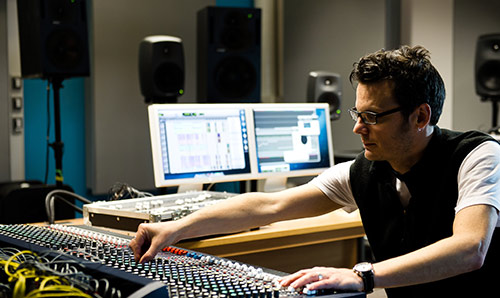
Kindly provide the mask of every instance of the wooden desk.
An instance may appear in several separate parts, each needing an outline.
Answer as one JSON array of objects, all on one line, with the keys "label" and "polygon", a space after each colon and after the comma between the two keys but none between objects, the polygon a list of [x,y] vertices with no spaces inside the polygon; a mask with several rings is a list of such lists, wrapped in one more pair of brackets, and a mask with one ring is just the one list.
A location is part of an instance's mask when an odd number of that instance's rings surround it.
[{"label": "wooden desk", "polygon": [[278,222],[261,228],[257,230],[199,240],[183,241],[177,244],[177,246],[206,253],[286,272],[292,272],[305,268],[316,266],[352,267],[357,261],[358,249],[358,240],[365,235],[358,212],[349,213],[339,210],[328,214],[311,218]]},{"label": "wooden desk", "polygon": [[[339,209],[331,213],[316,217],[279,222],[251,231],[234,234],[184,241],[179,242],[176,246],[218,256],[240,261],[249,264],[256,265],[290,273],[305,268],[317,266],[352,267],[357,261],[359,239],[365,235],[358,212],[349,214]],[[61,223],[74,224],[83,224],[83,218]],[[134,236],[133,232],[123,231],[123,234]],[[120,232],[113,229],[107,229],[116,232]]]}]

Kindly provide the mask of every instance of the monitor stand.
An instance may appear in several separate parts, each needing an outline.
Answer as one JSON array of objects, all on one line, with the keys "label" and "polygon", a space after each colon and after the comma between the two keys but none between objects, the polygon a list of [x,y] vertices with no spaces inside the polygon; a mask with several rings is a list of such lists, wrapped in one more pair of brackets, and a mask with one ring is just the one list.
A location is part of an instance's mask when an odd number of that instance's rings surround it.
[{"label": "monitor stand", "polygon": [[202,191],[203,189],[203,184],[182,184],[178,186],[178,188],[177,193],[196,192]]},{"label": "monitor stand", "polygon": [[266,178],[264,184],[264,192],[275,192],[283,190],[287,188],[287,179],[289,178],[285,177],[281,176],[282,177],[276,177]]}]

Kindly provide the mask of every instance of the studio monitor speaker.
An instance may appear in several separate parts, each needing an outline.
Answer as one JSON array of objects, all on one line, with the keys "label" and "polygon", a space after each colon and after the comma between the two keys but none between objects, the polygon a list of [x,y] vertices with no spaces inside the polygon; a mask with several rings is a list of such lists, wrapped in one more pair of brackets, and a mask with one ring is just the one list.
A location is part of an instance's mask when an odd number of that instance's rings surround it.
[{"label": "studio monitor speaker", "polygon": [[197,19],[197,101],[202,102],[260,102],[261,82],[261,10],[257,8],[207,7],[198,12]]},{"label": "studio monitor speaker", "polygon": [[63,78],[83,76],[88,76],[90,71],[89,60],[86,0],[47,0],[43,1],[23,0],[18,0],[17,3],[22,76],[27,78],[38,77],[44,78],[57,77]]},{"label": "studio monitor speaker", "polygon": [[139,76],[141,92],[145,98],[146,103],[173,103],[177,102],[177,98],[184,93],[184,81],[185,75],[184,56],[182,42],[181,38],[170,36],[157,35],[147,37],[140,43],[139,50]]},{"label": "studio monitor speaker", "polygon": [[340,118],[341,112],[341,97],[342,93],[341,88],[341,82],[340,75],[335,73],[324,71],[313,71],[309,73],[307,89],[307,102],[324,102],[330,104],[330,117],[332,121]]},{"label": "studio monitor speaker", "polygon": [[493,34],[483,35],[478,38],[476,49],[475,72],[475,79],[476,93],[484,100],[492,100],[490,99],[499,100],[500,98],[500,33],[498,34]]}]

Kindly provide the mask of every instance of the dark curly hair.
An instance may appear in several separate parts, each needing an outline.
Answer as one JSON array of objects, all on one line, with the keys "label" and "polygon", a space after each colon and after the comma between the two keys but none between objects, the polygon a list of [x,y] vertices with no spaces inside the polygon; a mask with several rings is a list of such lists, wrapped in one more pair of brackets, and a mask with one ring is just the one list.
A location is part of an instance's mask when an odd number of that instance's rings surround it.
[{"label": "dark curly hair", "polygon": [[394,82],[394,95],[399,105],[403,108],[402,113],[407,118],[421,103],[426,103],[430,105],[432,114],[430,121],[430,125],[436,125],[441,114],[445,96],[445,90],[444,83],[440,75],[430,61],[429,51],[421,46],[409,47],[411,46],[403,46],[395,50],[381,50],[363,57],[355,64],[350,76],[351,85],[355,82],[366,84],[377,82],[384,80],[390,80]]}]

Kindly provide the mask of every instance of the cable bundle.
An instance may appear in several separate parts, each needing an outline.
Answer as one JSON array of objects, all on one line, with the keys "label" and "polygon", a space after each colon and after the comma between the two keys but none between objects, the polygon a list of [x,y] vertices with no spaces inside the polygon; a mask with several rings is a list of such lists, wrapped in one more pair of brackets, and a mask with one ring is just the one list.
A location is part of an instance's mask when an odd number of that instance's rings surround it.
[{"label": "cable bundle", "polygon": [[141,198],[154,196],[151,193],[145,192],[140,191],[131,186],[126,183],[117,182],[110,188],[108,192],[109,198],[110,201],[117,200],[135,198]]},{"label": "cable bundle", "polygon": [[69,260],[62,261],[55,257],[50,260],[46,257],[40,256],[33,252],[29,251],[20,251],[11,247],[10,249],[0,249],[0,293],[0,297],[11,297],[15,298],[22,297],[30,298],[35,297],[101,297],[120,298],[121,294],[119,290],[111,287],[106,279],[97,280],[82,272],[80,264]]}]

